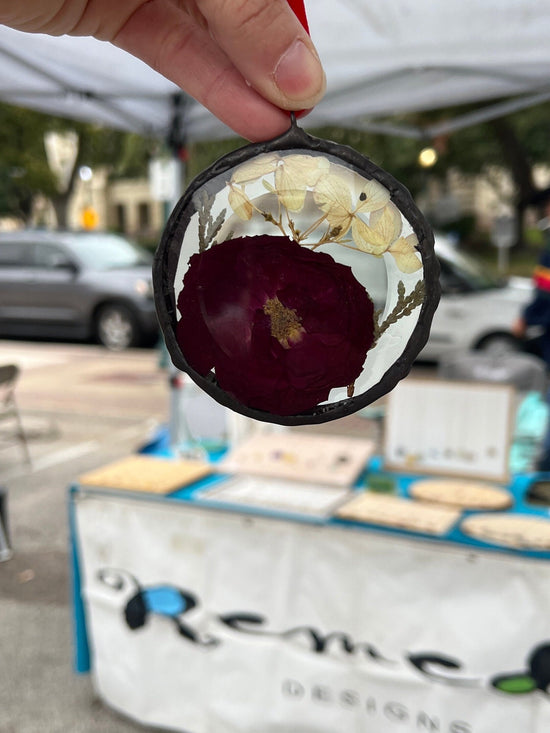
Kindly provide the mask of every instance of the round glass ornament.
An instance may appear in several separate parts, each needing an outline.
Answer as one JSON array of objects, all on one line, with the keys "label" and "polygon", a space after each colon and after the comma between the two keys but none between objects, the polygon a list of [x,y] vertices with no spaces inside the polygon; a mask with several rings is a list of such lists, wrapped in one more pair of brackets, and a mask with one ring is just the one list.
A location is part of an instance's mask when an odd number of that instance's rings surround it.
[{"label": "round glass ornament", "polygon": [[207,393],[230,409],[254,419],[286,425],[323,423],[355,412],[389,392],[407,373],[426,341],[440,294],[439,271],[431,229],[402,184],[351,148],[307,135],[293,120],[289,131],[272,141],[248,145],[223,157],[194,179],[172,212],[155,256],[153,275],[156,306],[166,345],[175,366],[186,373]]}]

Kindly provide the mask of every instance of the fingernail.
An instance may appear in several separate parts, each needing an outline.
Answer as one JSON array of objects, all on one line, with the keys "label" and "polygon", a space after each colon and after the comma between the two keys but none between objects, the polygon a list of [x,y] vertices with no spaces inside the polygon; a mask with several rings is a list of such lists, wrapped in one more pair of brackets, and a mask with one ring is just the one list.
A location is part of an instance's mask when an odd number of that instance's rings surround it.
[{"label": "fingernail", "polygon": [[322,95],[325,85],[325,78],[323,70],[317,55],[301,40],[296,40],[279,59],[274,71],[274,80],[282,94],[290,100],[297,101],[306,100],[310,102],[318,99]]}]

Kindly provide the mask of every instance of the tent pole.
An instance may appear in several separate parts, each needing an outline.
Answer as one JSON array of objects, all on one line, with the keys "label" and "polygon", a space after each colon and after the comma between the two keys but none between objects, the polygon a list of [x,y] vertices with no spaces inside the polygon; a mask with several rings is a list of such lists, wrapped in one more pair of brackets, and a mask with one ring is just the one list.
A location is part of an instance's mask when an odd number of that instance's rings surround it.
[{"label": "tent pole", "polygon": [[435,137],[441,134],[445,134],[511,114],[515,112],[547,102],[550,98],[550,89],[546,89],[539,93],[518,97],[499,103],[485,107],[463,115],[458,116],[448,121],[428,126],[425,130],[429,137]]},{"label": "tent pole", "polygon": [[446,121],[423,127],[377,120],[353,119],[339,123],[344,127],[380,134],[411,139],[430,140],[440,135],[447,134],[520,111],[541,104],[550,100],[550,89],[546,89],[538,93],[513,98],[460,115]]},{"label": "tent pole", "polygon": [[[185,398],[189,388],[188,379],[185,374],[174,366],[167,354],[169,387],[169,449],[175,455],[179,455],[183,452],[189,455],[193,446],[193,440],[186,417]],[[173,198],[164,202],[165,223],[183,193],[183,184],[185,176],[185,165],[187,157],[186,113],[187,99],[183,93],[177,93],[172,98],[172,118],[169,131],[165,142],[170,151],[175,169],[174,178],[176,182],[173,192]],[[166,349],[163,341],[162,346]]]}]

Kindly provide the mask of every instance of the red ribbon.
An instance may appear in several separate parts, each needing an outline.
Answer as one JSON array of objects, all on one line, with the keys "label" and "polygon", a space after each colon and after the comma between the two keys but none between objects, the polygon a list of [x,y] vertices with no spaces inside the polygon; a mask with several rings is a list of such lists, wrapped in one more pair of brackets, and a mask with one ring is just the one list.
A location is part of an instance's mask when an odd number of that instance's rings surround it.
[{"label": "red ribbon", "polygon": [[287,0],[289,5],[297,17],[308,34],[309,34],[309,27],[308,23],[305,9],[304,0]]},{"label": "red ribbon", "polygon": [[[310,34],[308,22],[306,14],[304,0],[286,0],[293,11],[308,34]],[[300,110],[295,112],[296,119],[302,117],[309,110]]]}]

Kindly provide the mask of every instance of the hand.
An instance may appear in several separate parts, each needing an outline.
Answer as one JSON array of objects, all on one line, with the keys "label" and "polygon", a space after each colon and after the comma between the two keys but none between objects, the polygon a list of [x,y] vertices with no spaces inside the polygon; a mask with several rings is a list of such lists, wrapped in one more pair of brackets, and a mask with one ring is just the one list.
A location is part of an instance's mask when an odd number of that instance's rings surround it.
[{"label": "hand", "polygon": [[512,325],[511,330],[512,334],[517,338],[520,339],[524,338],[526,331],[527,327],[525,322],[523,318],[519,317]]},{"label": "hand", "polygon": [[324,94],[325,80],[323,70],[311,40],[285,0],[16,0],[0,0],[0,23],[25,31],[51,34],[88,35],[111,42],[141,59],[175,83],[205,106],[239,134],[252,140],[265,140],[283,132],[289,125],[289,116],[281,110],[298,110],[312,108]]}]

